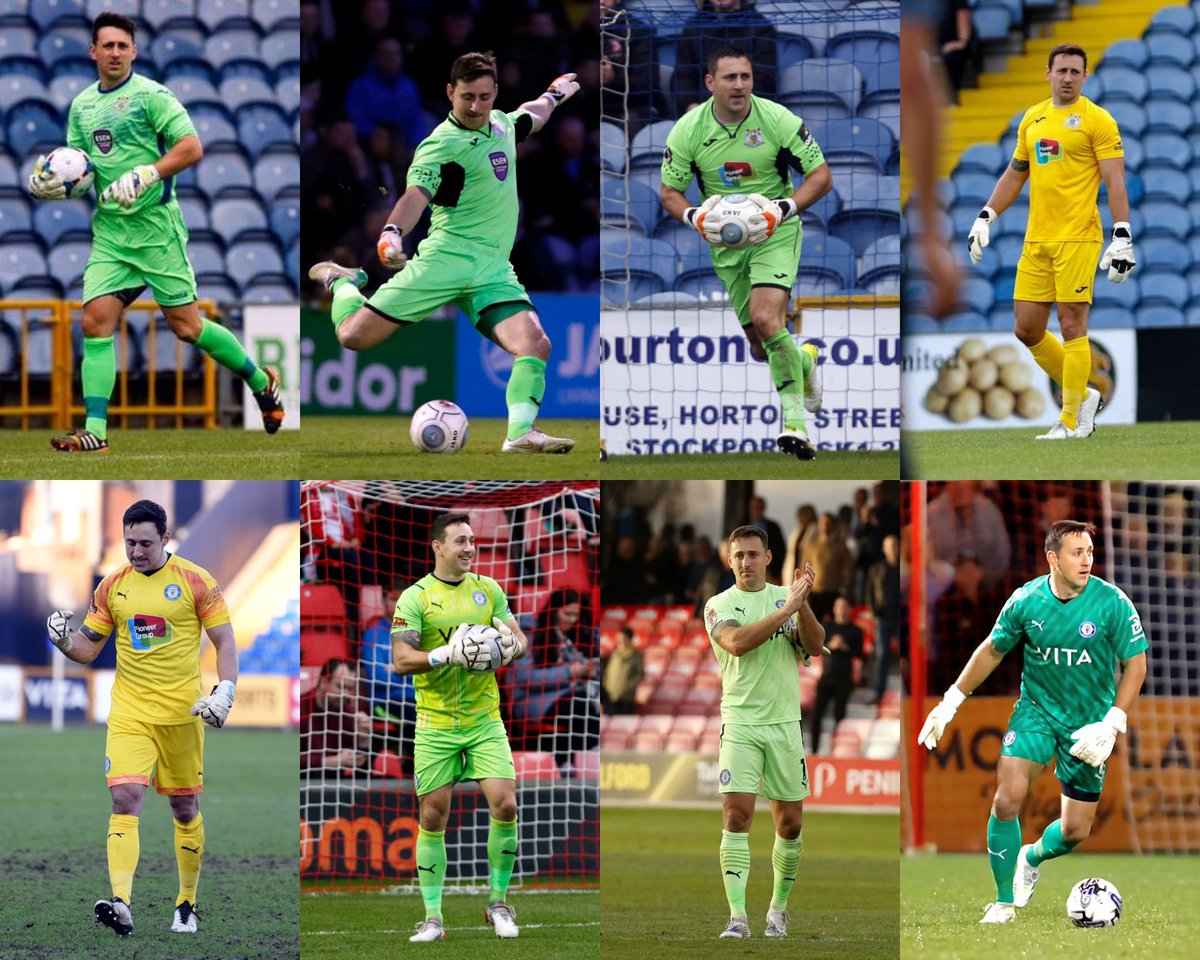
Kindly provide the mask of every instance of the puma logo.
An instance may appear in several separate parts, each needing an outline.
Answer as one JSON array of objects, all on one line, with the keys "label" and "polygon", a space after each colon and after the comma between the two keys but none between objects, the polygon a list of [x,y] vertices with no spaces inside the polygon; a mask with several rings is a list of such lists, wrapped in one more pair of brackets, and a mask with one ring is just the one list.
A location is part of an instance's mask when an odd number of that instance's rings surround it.
[{"label": "puma logo", "polygon": [[107,835],[109,838],[114,837],[122,838],[126,835],[123,833],[110,833]]},{"label": "puma logo", "polygon": [[1004,859],[1007,852],[1007,850],[997,852],[992,850],[988,846],[987,851],[990,855],[999,857],[1000,859]]},{"label": "puma logo", "polygon": [[117,596],[128,599],[127,598],[127,594],[122,592],[117,592]]},{"label": "puma logo", "polygon": [[788,379],[776,385],[777,390],[781,391],[786,388],[795,384],[795,381],[792,379]]},{"label": "puma logo", "polygon": [[516,856],[517,854],[517,850],[510,850],[502,849],[502,854]]},{"label": "puma logo", "polygon": [[1030,626],[1037,626],[1039,630],[1044,631],[1044,620],[1042,621],[1030,620]]},{"label": "puma logo", "polygon": [[742,876],[742,872],[736,871],[726,870],[724,875],[731,875],[736,877],[740,879]]},{"label": "puma logo", "polygon": [[424,867],[418,864],[417,868],[419,872],[422,871],[426,871],[432,874],[435,872],[434,866]]},{"label": "puma logo", "polygon": [[745,615],[745,610],[742,608],[738,607],[734,607],[734,609],[738,612],[744,617]]},{"label": "puma logo", "polygon": [[430,602],[430,606],[432,606],[436,607],[440,609],[444,609],[442,605],[440,603],[431,600]]},{"label": "puma logo", "polygon": [[782,279],[786,277],[786,274],[782,273],[778,273],[773,276],[777,279]]},{"label": "puma logo", "polygon": [[194,853],[198,855],[199,853],[199,848],[194,848],[188,847],[185,845],[181,845],[181,849],[189,851]]}]

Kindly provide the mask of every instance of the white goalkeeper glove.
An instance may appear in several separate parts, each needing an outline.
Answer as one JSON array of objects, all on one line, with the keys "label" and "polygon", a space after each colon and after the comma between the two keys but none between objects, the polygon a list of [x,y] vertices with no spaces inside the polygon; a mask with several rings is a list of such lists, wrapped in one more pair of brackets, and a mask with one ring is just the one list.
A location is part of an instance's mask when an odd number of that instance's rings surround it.
[{"label": "white goalkeeper glove", "polygon": [[157,168],[152,165],[140,165],[127,172],[107,186],[100,196],[100,202],[113,201],[126,208],[130,208],[144,192],[161,179]]},{"label": "white goalkeeper glove", "polygon": [[1111,242],[1105,251],[1099,265],[1100,270],[1108,269],[1108,281],[1115,283],[1124,283],[1136,265],[1136,258],[1133,249],[1130,224],[1126,222],[1115,222]]},{"label": "white goalkeeper glove", "polygon": [[71,650],[73,643],[69,620],[74,616],[73,611],[67,610],[55,610],[46,620],[48,639],[65,654]]},{"label": "white goalkeeper glove", "polygon": [[200,716],[204,723],[215,728],[222,728],[234,703],[236,685],[234,681],[225,680],[219,682],[208,696],[200,698],[192,707],[191,714]]},{"label": "white goalkeeper glove", "polygon": [[953,683],[945,694],[943,698],[933,709],[927,717],[920,731],[918,738],[918,743],[931,750],[935,747],[966,697]]},{"label": "white goalkeeper glove", "polygon": [[580,90],[580,84],[576,81],[577,73],[565,73],[556,78],[551,84],[544,95],[550,98],[556,108]]},{"label": "white goalkeeper glove", "polygon": [[497,618],[493,618],[493,625],[500,635],[500,644],[502,653],[501,666],[506,666],[523,655],[524,649],[513,631],[503,622]]},{"label": "white goalkeeper glove", "polygon": [[1114,749],[1117,732],[1125,733],[1127,728],[1127,716],[1123,710],[1115,706],[1109,709],[1102,721],[1085,725],[1074,732],[1071,736],[1075,742],[1070,751],[1071,756],[1081,760],[1089,765],[1098,768],[1106,762]]},{"label": "white goalkeeper glove", "polygon": [[47,161],[47,155],[40,155],[36,161],[28,182],[28,190],[35,199],[44,200],[62,200],[67,198],[67,189],[62,178],[52,173],[46,165]]},{"label": "white goalkeeper glove", "polygon": [[990,241],[990,225],[998,216],[995,210],[986,205],[980,212],[971,229],[968,238],[968,250],[970,258],[974,264],[979,264],[982,259],[982,250],[988,246]]},{"label": "white goalkeeper glove", "polygon": [[700,232],[707,242],[713,245],[719,246],[723,244],[721,236],[721,216],[714,212],[721,200],[721,196],[714,194],[704,201],[701,206],[686,208],[683,218],[684,223]]},{"label": "white goalkeeper glove", "polygon": [[448,665],[466,668],[468,664],[463,647],[463,640],[471,625],[463,623],[459,625],[451,637],[449,642],[428,652],[430,666],[437,667]]},{"label": "white goalkeeper glove", "polygon": [[392,271],[399,271],[403,269],[408,259],[402,245],[403,234],[398,226],[389,223],[383,229],[377,243],[377,252],[382,265]]},{"label": "white goalkeeper glove", "polygon": [[797,213],[797,206],[791,198],[779,200],[771,200],[761,194],[751,194],[747,197],[758,209],[747,218],[749,230],[749,244],[753,245],[762,243],[773,235],[778,226]]}]

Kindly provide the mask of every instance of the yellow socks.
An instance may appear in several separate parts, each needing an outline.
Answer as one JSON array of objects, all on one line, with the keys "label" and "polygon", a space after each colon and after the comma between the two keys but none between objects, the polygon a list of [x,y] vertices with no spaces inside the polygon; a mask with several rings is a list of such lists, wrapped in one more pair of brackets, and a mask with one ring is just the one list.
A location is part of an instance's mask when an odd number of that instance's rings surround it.
[{"label": "yellow socks", "polygon": [[175,818],[175,850],[178,866],[180,889],[176,906],[186,901],[196,906],[196,893],[203,855],[205,837],[202,817],[198,812],[196,818],[185,824]]},{"label": "yellow socks", "polygon": [[1063,372],[1061,381],[1063,400],[1061,419],[1065,426],[1072,430],[1076,429],[1079,407],[1085,396],[1091,365],[1091,353],[1087,335],[1063,343],[1064,355],[1062,365]]},{"label": "yellow socks", "polygon": [[133,877],[139,857],[140,849],[138,828],[139,820],[138,816],[111,814],[109,823],[107,839],[107,851],[110,880],[113,896],[118,897],[127,904],[131,903],[131,892]]},{"label": "yellow socks", "polygon": [[1051,333],[1047,331],[1040,342],[1034,346],[1029,348],[1035,360],[1041,369],[1057,383],[1063,384],[1064,345]]}]

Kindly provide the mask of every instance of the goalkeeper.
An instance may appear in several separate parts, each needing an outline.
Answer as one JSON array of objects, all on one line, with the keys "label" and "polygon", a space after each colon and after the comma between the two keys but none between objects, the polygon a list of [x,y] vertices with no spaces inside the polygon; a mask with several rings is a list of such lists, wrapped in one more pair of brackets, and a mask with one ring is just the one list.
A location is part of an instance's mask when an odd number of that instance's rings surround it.
[{"label": "goalkeeper", "polygon": [[[573,72],[554,79],[546,93],[508,113],[493,108],[498,91],[496,62],[490,53],[466,53],[454,61],[446,91],[452,107],[449,116],[418,146],[408,172],[407,185],[379,238],[377,250],[384,267],[399,272],[368,299],[360,291],[368,279],[364,271],[325,261],[310,267],[309,276],[332,292],[332,318],[339,343],[351,350],[363,350],[378,345],[402,327],[411,326],[449,302],[461,306],[479,333],[513,355],[514,361],[506,392],[508,427],[503,453],[568,453],[576,444],[572,439],[552,437],[533,427],[545,392],[545,375],[551,344],[509,260],[516,233],[519,211],[516,181],[517,145],[546,124],[554,110],[580,89]],[[426,206],[433,204],[430,231],[410,266],[401,240],[416,227]]]},{"label": "goalkeeper", "polygon": [[[112,897],[95,902],[95,919],[122,937],[132,934],[132,884],[140,853],[139,818],[152,774],[156,791],[167,796],[174,820],[174,845],[180,882],[171,931],[197,933],[196,891],[205,847],[205,830],[199,807],[203,769],[204,725],[221,728],[233,706],[238,670],[236,644],[227,607],[216,582],[205,570],[165,550],[170,539],[163,507],[144,499],[132,505],[122,516],[127,563],[103,579],[97,587],[80,629],[70,632],[71,610],[55,610],[46,621],[49,638],[71,661],[91,664],[115,629],[117,648],[116,677],[112,688],[104,766],[113,806],[107,833],[107,855]],[[216,648],[219,682],[209,696],[201,696],[200,645],[202,627]]]},{"label": "goalkeeper", "polygon": [[[673,216],[701,233],[710,244],[714,269],[724,285],[755,359],[766,360],[783,408],[783,429],[777,436],[778,449],[805,461],[816,454],[806,430],[805,411],[816,412],[821,404],[817,348],[810,343],[799,349],[787,327],[786,307],[799,264],[802,230],[798,215],[831,190],[834,181],[820,149],[807,126],[786,108],[752,94],[753,70],[748,54],[737,47],[717,47],[708,57],[705,83],[713,96],[680,119],[670,132],[662,164],[661,204]],[[721,196],[745,193],[758,209],[749,219],[749,245],[738,250],[721,247]],[[704,202],[700,207],[690,207],[684,193],[695,176]],[[793,191],[790,169],[802,173],[804,182]]]},{"label": "goalkeeper", "polygon": [[[1081,47],[1064,43],[1051,49],[1046,74],[1052,96],[1028,109],[1020,122],[1014,155],[968,234],[968,251],[972,262],[979,265],[989,241],[992,222],[1013,203],[1028,178],[1030,185],[1029,217],[1022,254],[1018,262],[1014,294],[1015,334],[1050,378],[1061,386],[1062,404],[1060,416],[1039,441],[1090,437],[1102,397],[1089,383],[1092,352],[1086,332],[1097,262],[1112,283],[1124,283],[1135,266],[1121,136],[1113,116],[1080,94],[1087,77],[1087,55]],[[1105,185],[1114,226],[1111,243],[1100,257],[1103,232],[1096,202],[1101,180]],[[1047,330],[1051,307],[1057,306],[1062,341]]]},{"label": "goalkeeper", "polygon": [[[1054,522],[1044,542],[1050,572],[1018,588],[1005,603],[988,638],[975,650],[961,674],[923,724],[917,740],[932,751],[963,701],[994,671],[1006,653],[1021,645],[1025,656],[1019,696],[1002,743],[997,786],[987,830],[987,848],[997,894],[980,923],[1006,923],[1015,919],[1015,907],[1024,907],[1032,896],[1042,862],[1068,854],[1090,834],[1116,735],[1127,731],[1127,715],[1138,697],[1146,672],[1147,640],[1133,604],[1119,588],[1091,574],[1093,563],[1092,524],[1068,520]],[[1034,781],[1053,756],[1062,796],[1060,818],[1049,824],[1036,843],[1023,845],[1018,814]],[[1119,685],[1114,678],[1118,661],[1123,669]]]},{"label": "goalkeeper", "polygon": [[[99,200],[92,224],[92,246],[83,277],[83,349],[81,373],[86,420],[83,428],[52,439],[51,446],[61,452],[107,454],[108,407],[116,380],[114,332],[122,314],[148,284],[173,334],[183,342],[192,343],[247,383],[258,404],[266,433],[275,434],[285,418],[275,370],[256,365],[230,330],[199,315],[195,277],[186,250],[188,235],[174,191],[175,176],[200,161],[203,150],[187,112],[167,87],[131,72],[136,53],[134,21],[118,13],[102,12],[93,20],[90,54],[98,69],[99,82],[81,91],[70,104],[67,144],[88,153],[95,168]],[[62,200],[67,190],[40,158],[29,181],[30,194],[38,200]]]},{"label": "goalkeeper", "polygon": [[425,917],[409,940],[419,942],[445,939],[441,900],[447,863],[445,836],[454,784],[474,779],[486,799],[491,816],[487,847],[491,895],[484,915],[500,938],[518,937],[514,910],[505,899],[516,860],[518,840],[514,761],[500,710],[499,688],[494,673],[487,671],[485,651],[466,634],[472,625],[492,626],[498,633],[502,667],[523,656],[529,645],[511,613],[505,594],[495,580],[469,571],[475,554],[475,538],[466,513],[448,513],[434,518],[430,533],[435,569],[403,592],[396,605],[391,634],[394,667],[400,675],[414,675],[417,715],[414,749],[414,780],[419,802],[419,829],[415,854]]}]

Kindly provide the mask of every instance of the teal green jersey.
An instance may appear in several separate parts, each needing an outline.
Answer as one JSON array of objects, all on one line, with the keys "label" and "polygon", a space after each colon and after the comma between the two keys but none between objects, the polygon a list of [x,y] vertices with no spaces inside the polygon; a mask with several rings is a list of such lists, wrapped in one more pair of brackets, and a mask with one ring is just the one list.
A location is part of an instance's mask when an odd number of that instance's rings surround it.
[{"label": "teal green jersey", "polygon": [[[492,625],[493,617],[505,622],[513,619],[505,594],[495,580],[469,572],[460,582],[449,583],[429,574],[403,592],[397,604],[393,618],[392,635],[398,635],[410,631],[419,632],[419,649],[428,651],[447,643],[456,629],[463,623]],[[472,727],[486,720],[500,718],[498,685],[494,674],[469,672],[463,668],[448,665],[414,676],[419,726],[443,729]]]},{"label": "teal green jersey", "polygon": [[[87,153],[96,169],[95,188],[97,196],[111,183],[136,166],[154,164],[184,137],[197,135],[185,108],[164,85],[132,73],[124,82],[108,90],[101,90],[98,81],[83,90],[71,102],[68,124],[68,144]],[[129,209],[123,208],[114,200],[98,205],[92,228],[99,240],[108,239],[136,246],[162,243],[160,218],[146,215],[167,204],[175,204],[173,177],[167,177],[147,189]],[[145,243],[137,242],[143,232],[136,228],[138,224],[154,224],[145,234]]]},{"label": "teal green jersey", "polygon": [[825,162],[821,149],[803,121],[783,105],[752,95],[749,115],[738,125],[725,125],[717,119],[711,98],[682,117],[673,127],[668,137],[662,164],[662,183],[684,193],[695,176],[702,196],[757,193],[772,199],[787,197],[794,191],[791,170],[806,176]]},{"label": "teal green jersey", "polygon": [[507,113],[493,109],[489,124],[479,131],[464,128],[451,114],[418,146],[407,176],[407,187],[419,187],[429,195],[432,207],[430,235],[421,243],[421,253],[441,247],[460,250],[464,243],[480,253],[507,258],[514,244],[519,212],[516,181],[516,146],[532,132],[533,116],[522,110]]},{"label": "teal green jersey", "polygon": [[1065,602],[1053,596],[1047,576],[1042,576],[1018,588],[1004,605],[988,638],[999,652],[1008,653],[1019,644],[1025,646],[1020,698],[1033,702],[1067,731],[1101,719],[1115,701],[1117,664],[1149,649],[1138,613],[1121,589],[1096,576],[1090,576],[1081,594]]},{"label": "teal green jersey", "polygon": [[789,588],[768,584],[760,590],[748,593],[734,586],[710,599],[705,606],[705,622],[720,669],[722,681],[721,715],[724,722],[747,724],[770,724],[799,721],[801,715],[797,649],[793,644],[798,629],[795,615],[780,627],[772,637],[758,647],[737,658],[719,645],[714,637],[725,625],[743,626],[754,623],[772,615],[785,603]]}]

